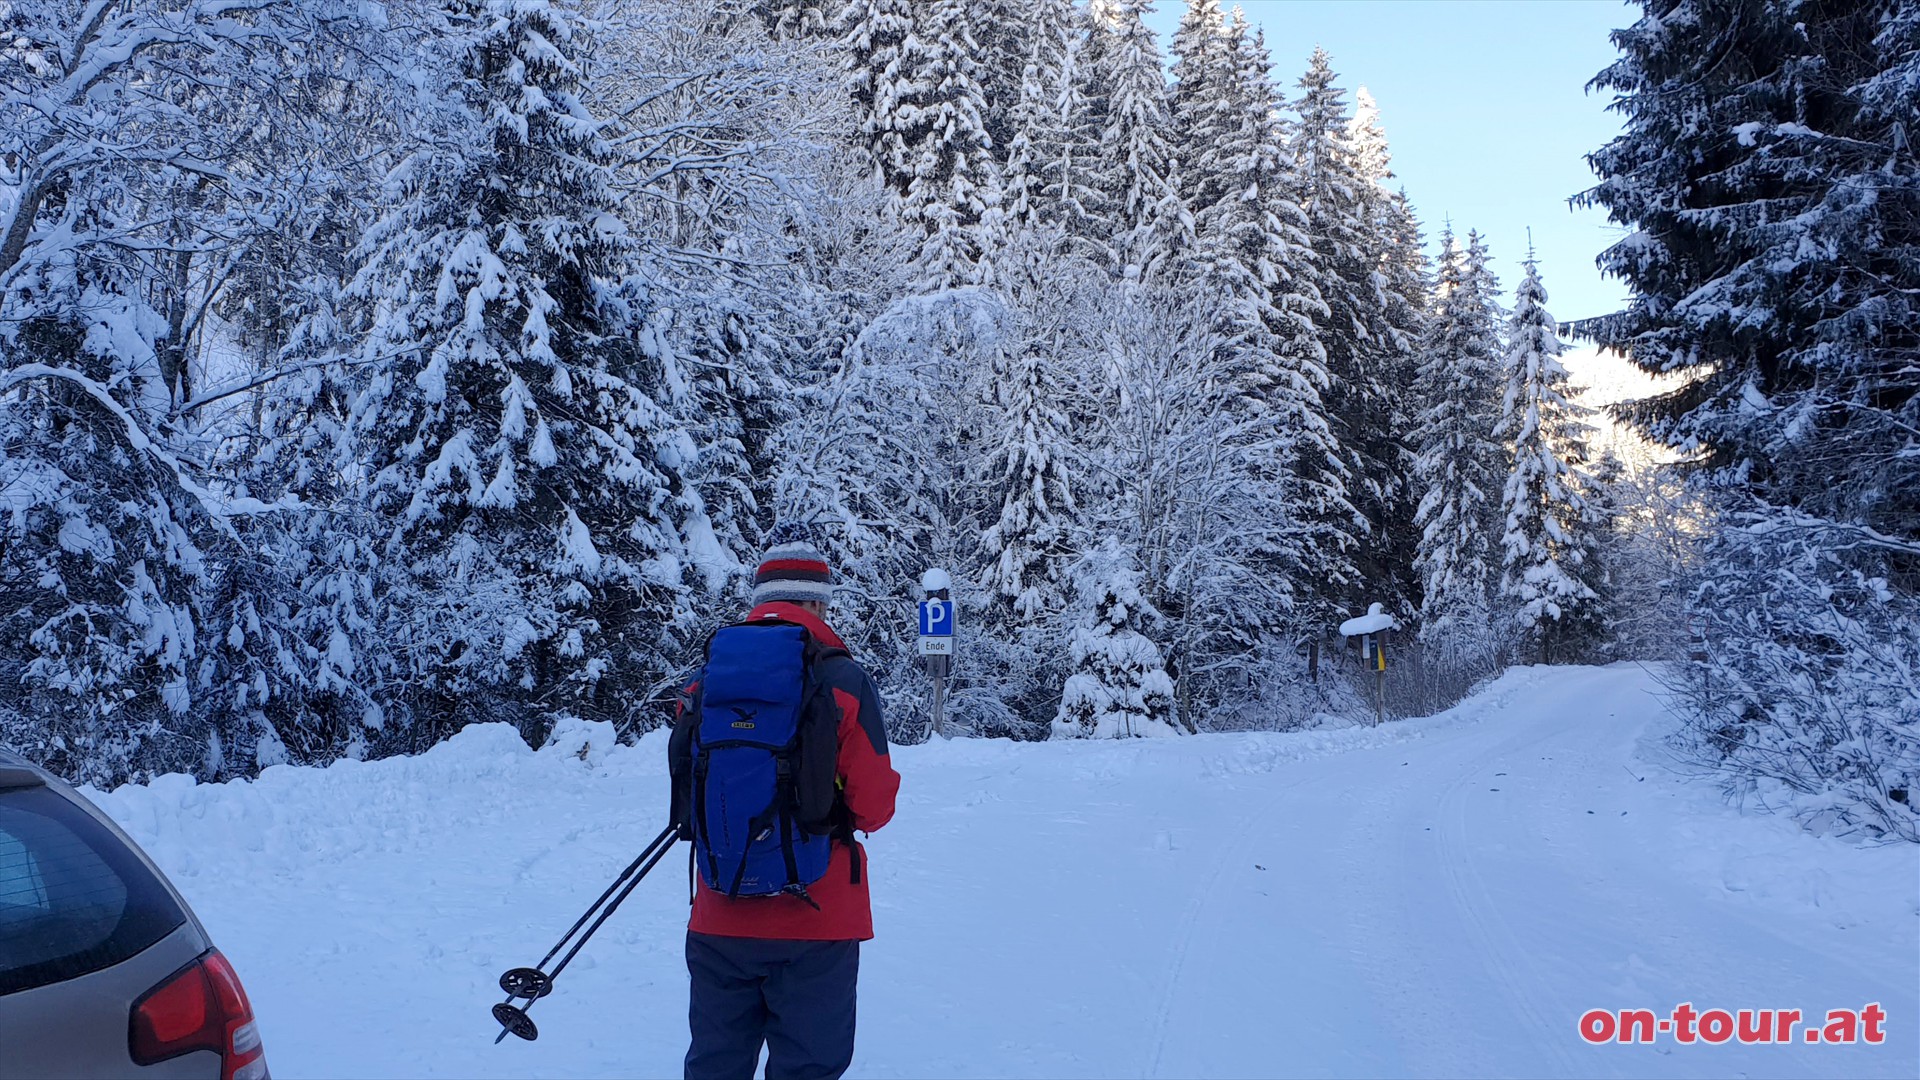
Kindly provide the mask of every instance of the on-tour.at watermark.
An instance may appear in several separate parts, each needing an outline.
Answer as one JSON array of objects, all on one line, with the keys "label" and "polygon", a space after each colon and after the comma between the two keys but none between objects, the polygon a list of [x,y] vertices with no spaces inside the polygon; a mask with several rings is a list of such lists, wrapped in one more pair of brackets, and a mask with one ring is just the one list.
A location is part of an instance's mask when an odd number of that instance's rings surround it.
[{"label": "on-tour.at watermark", "polygon": [[1877,1045],[1884,1042],[1886,1013],[1878,1001],[1859,1008],[1836,1008],[1810,1017],[1798,1009],[1697,1009],[1688,1001],[1662,1015],[1651,1009],[1592,1009],[1582,1014],[1577,1025],[1582,1039],[1591,1044],[1651,1044],[1665,1037],[1681,1044],[1783,1045],[1792,1043],[1838,1045]]}]

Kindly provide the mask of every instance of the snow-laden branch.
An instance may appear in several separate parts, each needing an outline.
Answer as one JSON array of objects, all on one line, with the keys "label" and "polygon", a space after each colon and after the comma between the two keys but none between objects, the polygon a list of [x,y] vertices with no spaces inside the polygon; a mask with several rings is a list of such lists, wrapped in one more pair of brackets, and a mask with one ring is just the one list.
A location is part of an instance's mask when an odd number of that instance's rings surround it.
[{"label": "snow-laden branch", "polygon": [[131,450],[150,457],[172,474],[182,489],[197,500],[213,521],[226,531],[232,528],[224,521],[229,517],[297,509],[294,503],[267,503],[251,498],[228,499],[208,490],[195,479],[187,465],[174,453],[154,440],[130,411],[102,384],[78,371],[37,363],[27,363],[9,369],[0,375],[0,398],[28,382],[38,379],[60,380],[75,386],[98,404],[113,419]]},{"label": "snow-laden branch", "polygon": [[1821,547],[1828,551],[1873,549],[1920,557],[1920,543],[1889,536],[1865,525],[1834,521],[1793,509],[1781,508],[1762,513],[1746,515],[1750,520],[1740,529],[1757,535],[1787,531],[1798,532],[1825,537]]}]

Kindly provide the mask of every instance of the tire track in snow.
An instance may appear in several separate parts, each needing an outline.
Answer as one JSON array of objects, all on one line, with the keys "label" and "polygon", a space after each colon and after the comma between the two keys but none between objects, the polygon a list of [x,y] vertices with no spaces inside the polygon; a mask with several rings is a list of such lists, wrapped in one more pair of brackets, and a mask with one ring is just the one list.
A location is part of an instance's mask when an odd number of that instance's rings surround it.
[{"label": "tire track in snow", "polygon": [[1161,1068],[1173,1012],[1179,1000],[1182,981],[1201,918],[1214,898],[1229,866],[1250,861],[1256,838],[1255,828],[1259,822],[1272,819],[1274,810],[1294,792],[1313,778],[1306,778],[1276,790],[1256,807],[1239,818],[1231,834],[1237,839],[1223,842],[1201,886],[1186,906],[1176,932],[1174,957],[1155,1011],[1153,1053],[1145,1075],[1152,1078],[1162,1075]]},{"label": "tire track in snow", "polygon": [[1479,757],[1479,764],[1471,764],[1451,783],[1439,801],[1435,846],[1441,872],[1464,928],[1479,945],[1477,951],[1509,999],[1517,1016],[1524,1017],[1536,1031],[1535,1045],[1547,1047],[1563,1076],[1581,1076],[1585,1072],[1570,1052],[1566,1041],[1574,1036],[1566,1020],[1556,1024],[1540,1008],[1535,991],[1551,985],[1522,946],[1483,877],[1473,866],[1472,847],[1459,842],[1468,832],[1468,804],[1464,796],[1469,784],[1483,777],[1490,763],[1549,741],[1557,732],[1537,729],[1502,742]]}]

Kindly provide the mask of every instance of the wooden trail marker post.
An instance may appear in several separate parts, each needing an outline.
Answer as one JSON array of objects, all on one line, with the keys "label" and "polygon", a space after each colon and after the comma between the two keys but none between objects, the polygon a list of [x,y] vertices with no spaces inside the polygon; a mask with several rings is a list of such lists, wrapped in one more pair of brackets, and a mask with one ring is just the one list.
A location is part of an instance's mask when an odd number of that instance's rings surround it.
[{"label": "wooden trail marker post", "polygon": [[1373,673],[1373,700],[1375,711],[1375,727],[1384,719],[1384,690],[1386,663],[1384,647],[1386,636],[1399,627],[1397,620],[1384,612],[1382,603],[1372,603],[1367,614],[1346,621],[1340,625],[1340,633],[1350,641],[1357,638],[1363,667]]}]

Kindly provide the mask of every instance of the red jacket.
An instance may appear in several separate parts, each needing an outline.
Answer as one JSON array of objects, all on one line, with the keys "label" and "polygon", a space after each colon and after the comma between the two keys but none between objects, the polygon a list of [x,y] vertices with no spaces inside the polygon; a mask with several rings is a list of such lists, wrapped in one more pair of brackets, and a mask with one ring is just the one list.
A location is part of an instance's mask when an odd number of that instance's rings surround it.
[{"label": "red jacket", "polygon": [[[807,889],[818,910],[796,896],[746,897],[732,899],[698,882],[688,929],[697,933],[733,937],[799,940],[869,940],[874,936],[864,850],[856,841],[849,844],[835,840],[826,876]],[[824,662],[815,672],[829,689],[841,712],[838,728],[838,773],[843,786],[842,794],[857,830],[871,834],[892,819],[900,778],[891,766],[878,697],[867,674],[856,662],[844,660]],[[773,602],[754,608],[748,619],[773,618],[801,625],[821,644],[844,649],[844,643],[824,622],[796,604]],[[853,881],[852,858],[863,860],[857,884]]]}]

